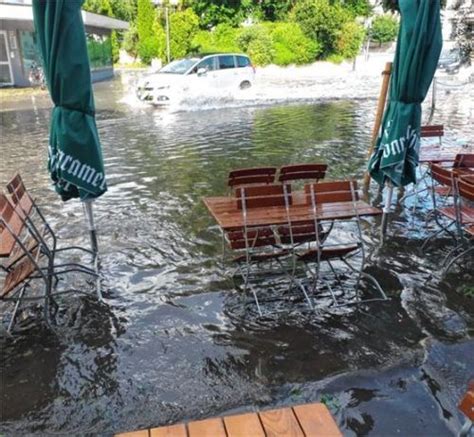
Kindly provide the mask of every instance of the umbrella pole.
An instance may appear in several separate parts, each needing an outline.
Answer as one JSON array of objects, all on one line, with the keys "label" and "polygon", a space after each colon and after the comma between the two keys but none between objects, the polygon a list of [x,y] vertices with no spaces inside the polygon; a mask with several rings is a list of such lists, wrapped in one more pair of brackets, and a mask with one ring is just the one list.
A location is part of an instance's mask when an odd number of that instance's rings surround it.
[{"label": "umbrella pole", "polygon": [[97,258],[98,251],[98,247],[97,238],[94,220],[92,204],[93,200],[83,200],[84,211],[86,218],[91,241],[91,249],[94,254],[94,259]]},{"label": "umbrella pole", "polygon": [[[384,110],[386,105],[386,101],[389,85],[392,66],[392,62],[388,62],[385,64],[385,68],[382,73],[383,77],[381,89],[377,106],[377,110],[373,129],[372,133],[371,142],[367,156],[369,160],[372,155],[373,151],[376,144],[378,135],[382,121]],[[370,175],[367,169],[364,175],[364,182],[363,184],[365,192],[368,192],[370,181]]]},{"label": "umbrella pole", "polygon": [[390,213],[393,194],[393,186],[391,183],[387,183],[387,189],[388,189],[384,207],[383,210],[381,228],[381,237],[380,239],[382,245],[383,243],[386,235],[388,223],[389,213]]}]

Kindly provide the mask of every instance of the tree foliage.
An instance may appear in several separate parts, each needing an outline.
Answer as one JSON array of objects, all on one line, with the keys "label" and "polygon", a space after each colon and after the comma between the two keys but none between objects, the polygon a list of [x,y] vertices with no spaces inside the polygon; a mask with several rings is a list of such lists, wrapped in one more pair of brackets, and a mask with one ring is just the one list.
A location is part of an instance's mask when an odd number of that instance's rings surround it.
[{"label": "tree foliage", "polygon": [[352,19],[350,12],[339,3],[331,5],[329,0],[301,0],[295,6],[292,12],[293,19],[300,25],[307,37],[317,41],[321,46],[321,57],[326,57],[336,52],[336,48],[338,38],[344,24]]},{"label": "tree foliage", "polygon": [[138,44],[137,51],[139,56],[144,63],[149,64],[153,58],[160,57],[160,41],[156,31],[159,29],[157,22],[155,10],[150,0],[138,0],[137,9],[137,26]]},{"label": "tree foliage", "polygon": [[344,23],[337,41],[337,55],[339,55],[345,59],[354,59],[358,54],[365,38],[365,31],[364,27],[354,21]]},{"label": "tree foliage", "polygon": [[252,12],[252,0],[185,0],[184,5],[193,9],[193,10],[199,18],[199,24],[202,29],[210,29],[220,24],[225,23],[230,25],[236,27]]},{"label": "tree foliage", "polygon": [[378,16],[373,20],[372,25],[370,31],[370,35],[371,39],[381,44],[395,40],[397,36],[398,30],[398,21],[392,14],[388,14]]},{"label": "tree foliage", "polygon": [[279,65],[302,64],[313,62],[319,53],[321,48],[317,41],[306,37],[298,24],[293,22],[281,22],[272,24],[271,35],[275,52],[274,58],[274,62]]},{"label": "tree foliage", "polygon": [[221,23],[215,27],[212,31],[208,31],[202,30],[197,33],[193,39],[192,43],[193,51],[201,53],[232,52],[237,52],[241,50],[237,43],[237,40],[240,30],[225,23]]},{"label": "tree foliage", "polygon": [[170,17],[170,47],[171,57],[174,59],[185,57],[191,49],[193,37],[195,36],[199,28],[199,19],[192,9],[186,9],[186,10],[173,13]]}]

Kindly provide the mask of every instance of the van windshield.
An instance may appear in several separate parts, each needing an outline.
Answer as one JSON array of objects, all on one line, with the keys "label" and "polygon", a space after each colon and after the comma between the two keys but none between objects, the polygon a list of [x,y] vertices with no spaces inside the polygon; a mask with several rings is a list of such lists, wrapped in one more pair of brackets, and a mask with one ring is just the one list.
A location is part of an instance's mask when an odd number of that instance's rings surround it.
[{"label": "van windshield", "polygon": [[185,59],[173,61],[159,70],[159,74],[160,73],[185,74],[195,63],[200,60],[197,58],[188,58],[190,59]]}]

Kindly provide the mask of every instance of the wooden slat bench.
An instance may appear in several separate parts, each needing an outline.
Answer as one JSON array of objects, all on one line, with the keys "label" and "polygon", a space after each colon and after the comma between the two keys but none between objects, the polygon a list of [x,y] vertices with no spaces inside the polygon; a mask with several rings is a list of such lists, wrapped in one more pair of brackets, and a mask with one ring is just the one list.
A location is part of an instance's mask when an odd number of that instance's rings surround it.
[{"label": "wooden slat bench", "polygon": [[343,437],[326,406],[320,403],[314,403],[291,407],[264,411],[256,413],[248,413],[218,418],[207,419],[188,423],[118,434],[117,437],[261,437],[284,437]]}]

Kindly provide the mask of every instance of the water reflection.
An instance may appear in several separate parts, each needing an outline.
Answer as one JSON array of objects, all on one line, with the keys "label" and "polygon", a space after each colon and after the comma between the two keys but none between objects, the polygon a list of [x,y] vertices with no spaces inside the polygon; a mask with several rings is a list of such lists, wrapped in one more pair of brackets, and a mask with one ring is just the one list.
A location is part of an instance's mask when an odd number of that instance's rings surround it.
[{"label": "water reflection", "polygon": [[[442,278],[437,271],[447,243],[442,239],[424,255],[417,250],[425,233],[423,216],[428,205],[421,201],[414,216],[400,209],[392,219],[392,237],[378,251],[378,221],[364,221],[364,236],[372,254],[369,267],[391,297],[392,301],[333,316],[312,317],[297,311],[260,320],[234,308],[240,298],[222,266],[220,233],[201,202],[201,197],[226,193],[225,180],[229,168],[317,161],[329,163],[329,178],[363,175],[375,103],[369,100],[292,104],[272,107],[250,106],[170,113],[122,103],[128,81],[115,81],[97,85],[98,124],[103,144],[109,192],[95,204],[106,285],[107,308],[74,299],[64,315],[65,329],[58,338],[31,329],[23,339],[3,340],[4,357],[3,432],[105,432],[122,431],[241,409],[319,399],[320,392],[311,385],[354,370],[397,365],[402,359],[415,365],[424,352],[423,338],[431,337],[458,342],[468,337],[473,327],[473,301],[461,291],[474,280],[470,263]],[[80,205],[74,200],[63,205],[50,189],[45,164],[49,111],[47,103],[38,101],[35,107],[2,112],[1,184],[19,169],[65,243],[89,244]],[[340,425],[355,432],[381,432],[378,406],[368,413],[354,404],[372,405],[379,400],[378,389],[400,410],[406,398],[391,386],[390,378],[382,379],[378,388],[340,384],[340,391],[350,394],[348,417]],[[459,94],[435,115],[440,121],[453,123],[445,141],[452,142],[457,135],[467,138],[472,134]],[[417,407],[432,405],[417,387],[412,409],[404,419],[407,427],[418,421]],[[466,362],[474,347],[469,341],[457,356]],[[444,421],[430,416],[434,432],[447,429]],[[296,396],[300,387],[306,395]]]}]

